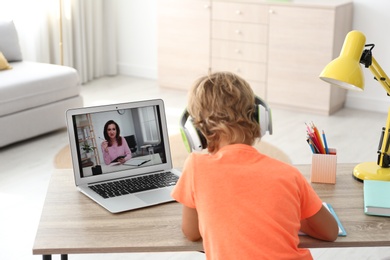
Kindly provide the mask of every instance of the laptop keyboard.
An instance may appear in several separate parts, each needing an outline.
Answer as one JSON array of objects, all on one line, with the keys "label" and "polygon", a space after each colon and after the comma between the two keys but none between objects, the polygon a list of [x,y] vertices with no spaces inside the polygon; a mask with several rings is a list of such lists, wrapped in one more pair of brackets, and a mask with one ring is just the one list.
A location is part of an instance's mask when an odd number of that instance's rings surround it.
[{"label": "laptop keyboard", "polygon": [[166,187],[175,185],[178,179],[178,176],[168,171],[169,172],[165,172],[159,173],[119,180],[111,182],[97,184],[91,185],[89,187],[104,198],[109,198],[138,192],[145,191],[153,189]]}]

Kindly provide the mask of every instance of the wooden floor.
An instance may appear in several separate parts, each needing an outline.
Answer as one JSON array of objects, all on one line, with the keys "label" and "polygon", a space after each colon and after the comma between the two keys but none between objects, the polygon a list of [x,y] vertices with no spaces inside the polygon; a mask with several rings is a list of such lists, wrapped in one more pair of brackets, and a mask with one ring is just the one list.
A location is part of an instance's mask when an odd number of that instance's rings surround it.
[{"label": "wooden floor", "polygon": [[[32,247],[48,183],[51,173],[54,168],[53,161],[55,154],[68,143],[67,130],[61,130],[56,132],[16,144],[0,149],[0,204],[3,208],[0,212],[0,259],[41,259],[41,256],[32,256]],[[306,142],[305,122],[313,121],[320,129],[326,132],[329,146],[337,149],[338,162],[351,162],[376,161],[376,151],[382,126],[386,123],[387,114],[383,113],[359,111],[348,109],[343,109],[331,116],[321,116],[273,108],[273,118],[274,134],[263,139],[283,150],[295,164],[311,164],[311,152]],[[186,103],[186,92],[166,89],[159,89],[156,81],[119,76],[99,79],[82,86],[82,95],[87,106],[154,98],[162,98],[165,102],[169,133],[172,135],[178,133],[178,127],[179,117]],[[313,249],[312,252],[314,259],[390,259],[390,248],[376,248]],[[187,253],[168,253],[150,254],[146,253],[128,254],[93,255],[71,255],[69,259],[127,259],[131,260],[138,259],[142,260],[187,259],[192,260],[205,259],[203,254],[195,252]]]}]

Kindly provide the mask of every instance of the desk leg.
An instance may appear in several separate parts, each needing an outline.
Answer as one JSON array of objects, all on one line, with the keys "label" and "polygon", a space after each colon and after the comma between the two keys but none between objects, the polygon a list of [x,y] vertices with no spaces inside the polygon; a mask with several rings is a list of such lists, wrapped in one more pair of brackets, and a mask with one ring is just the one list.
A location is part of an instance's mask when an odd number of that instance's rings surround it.
[{"label": "desk leg", "polygon": [[[50,255],[43,255],[42,258],[44,260],[52,260],[52,256]],[[68,255],[66,254],[62,254],[61,256],[61,260],[68,260]]]}]

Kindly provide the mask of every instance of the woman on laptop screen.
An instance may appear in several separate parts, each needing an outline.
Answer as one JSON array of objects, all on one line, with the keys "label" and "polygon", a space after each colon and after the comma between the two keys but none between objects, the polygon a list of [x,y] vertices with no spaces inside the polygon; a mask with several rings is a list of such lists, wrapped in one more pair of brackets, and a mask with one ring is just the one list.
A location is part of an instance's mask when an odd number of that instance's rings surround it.
[{"label": "woman on laptop screen", "polygon": [[124,137],[120,136],[120,129],[118,124],[114,120],[110,120],[106,122],[104,128],[104,132],[103,132],[105,140],[101,144],[102,151],[105,164],[108,165],[115,162],[120,162],[118,163],[123,164],[131,158],[131,152],[129,147]]}]

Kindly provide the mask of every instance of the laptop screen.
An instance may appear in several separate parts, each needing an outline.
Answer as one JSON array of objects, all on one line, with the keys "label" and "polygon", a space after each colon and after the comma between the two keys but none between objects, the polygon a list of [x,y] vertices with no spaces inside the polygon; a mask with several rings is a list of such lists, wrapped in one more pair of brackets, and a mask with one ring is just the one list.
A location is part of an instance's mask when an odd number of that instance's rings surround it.
[{"label": "laptop screen", "polygon": [[97,181],[111,179],[108,175],[116,175],[120,177],[147,172],[151,170],[159,170],[159,166],[170,164],[166,167],[160,168],[171,168],[169,146],[166,142],[168,136],[167,133],[164,108],[160,100],[149,101],[76,109],[67,111],[67,118],[73,164],[77,179],[97,178]]}]

